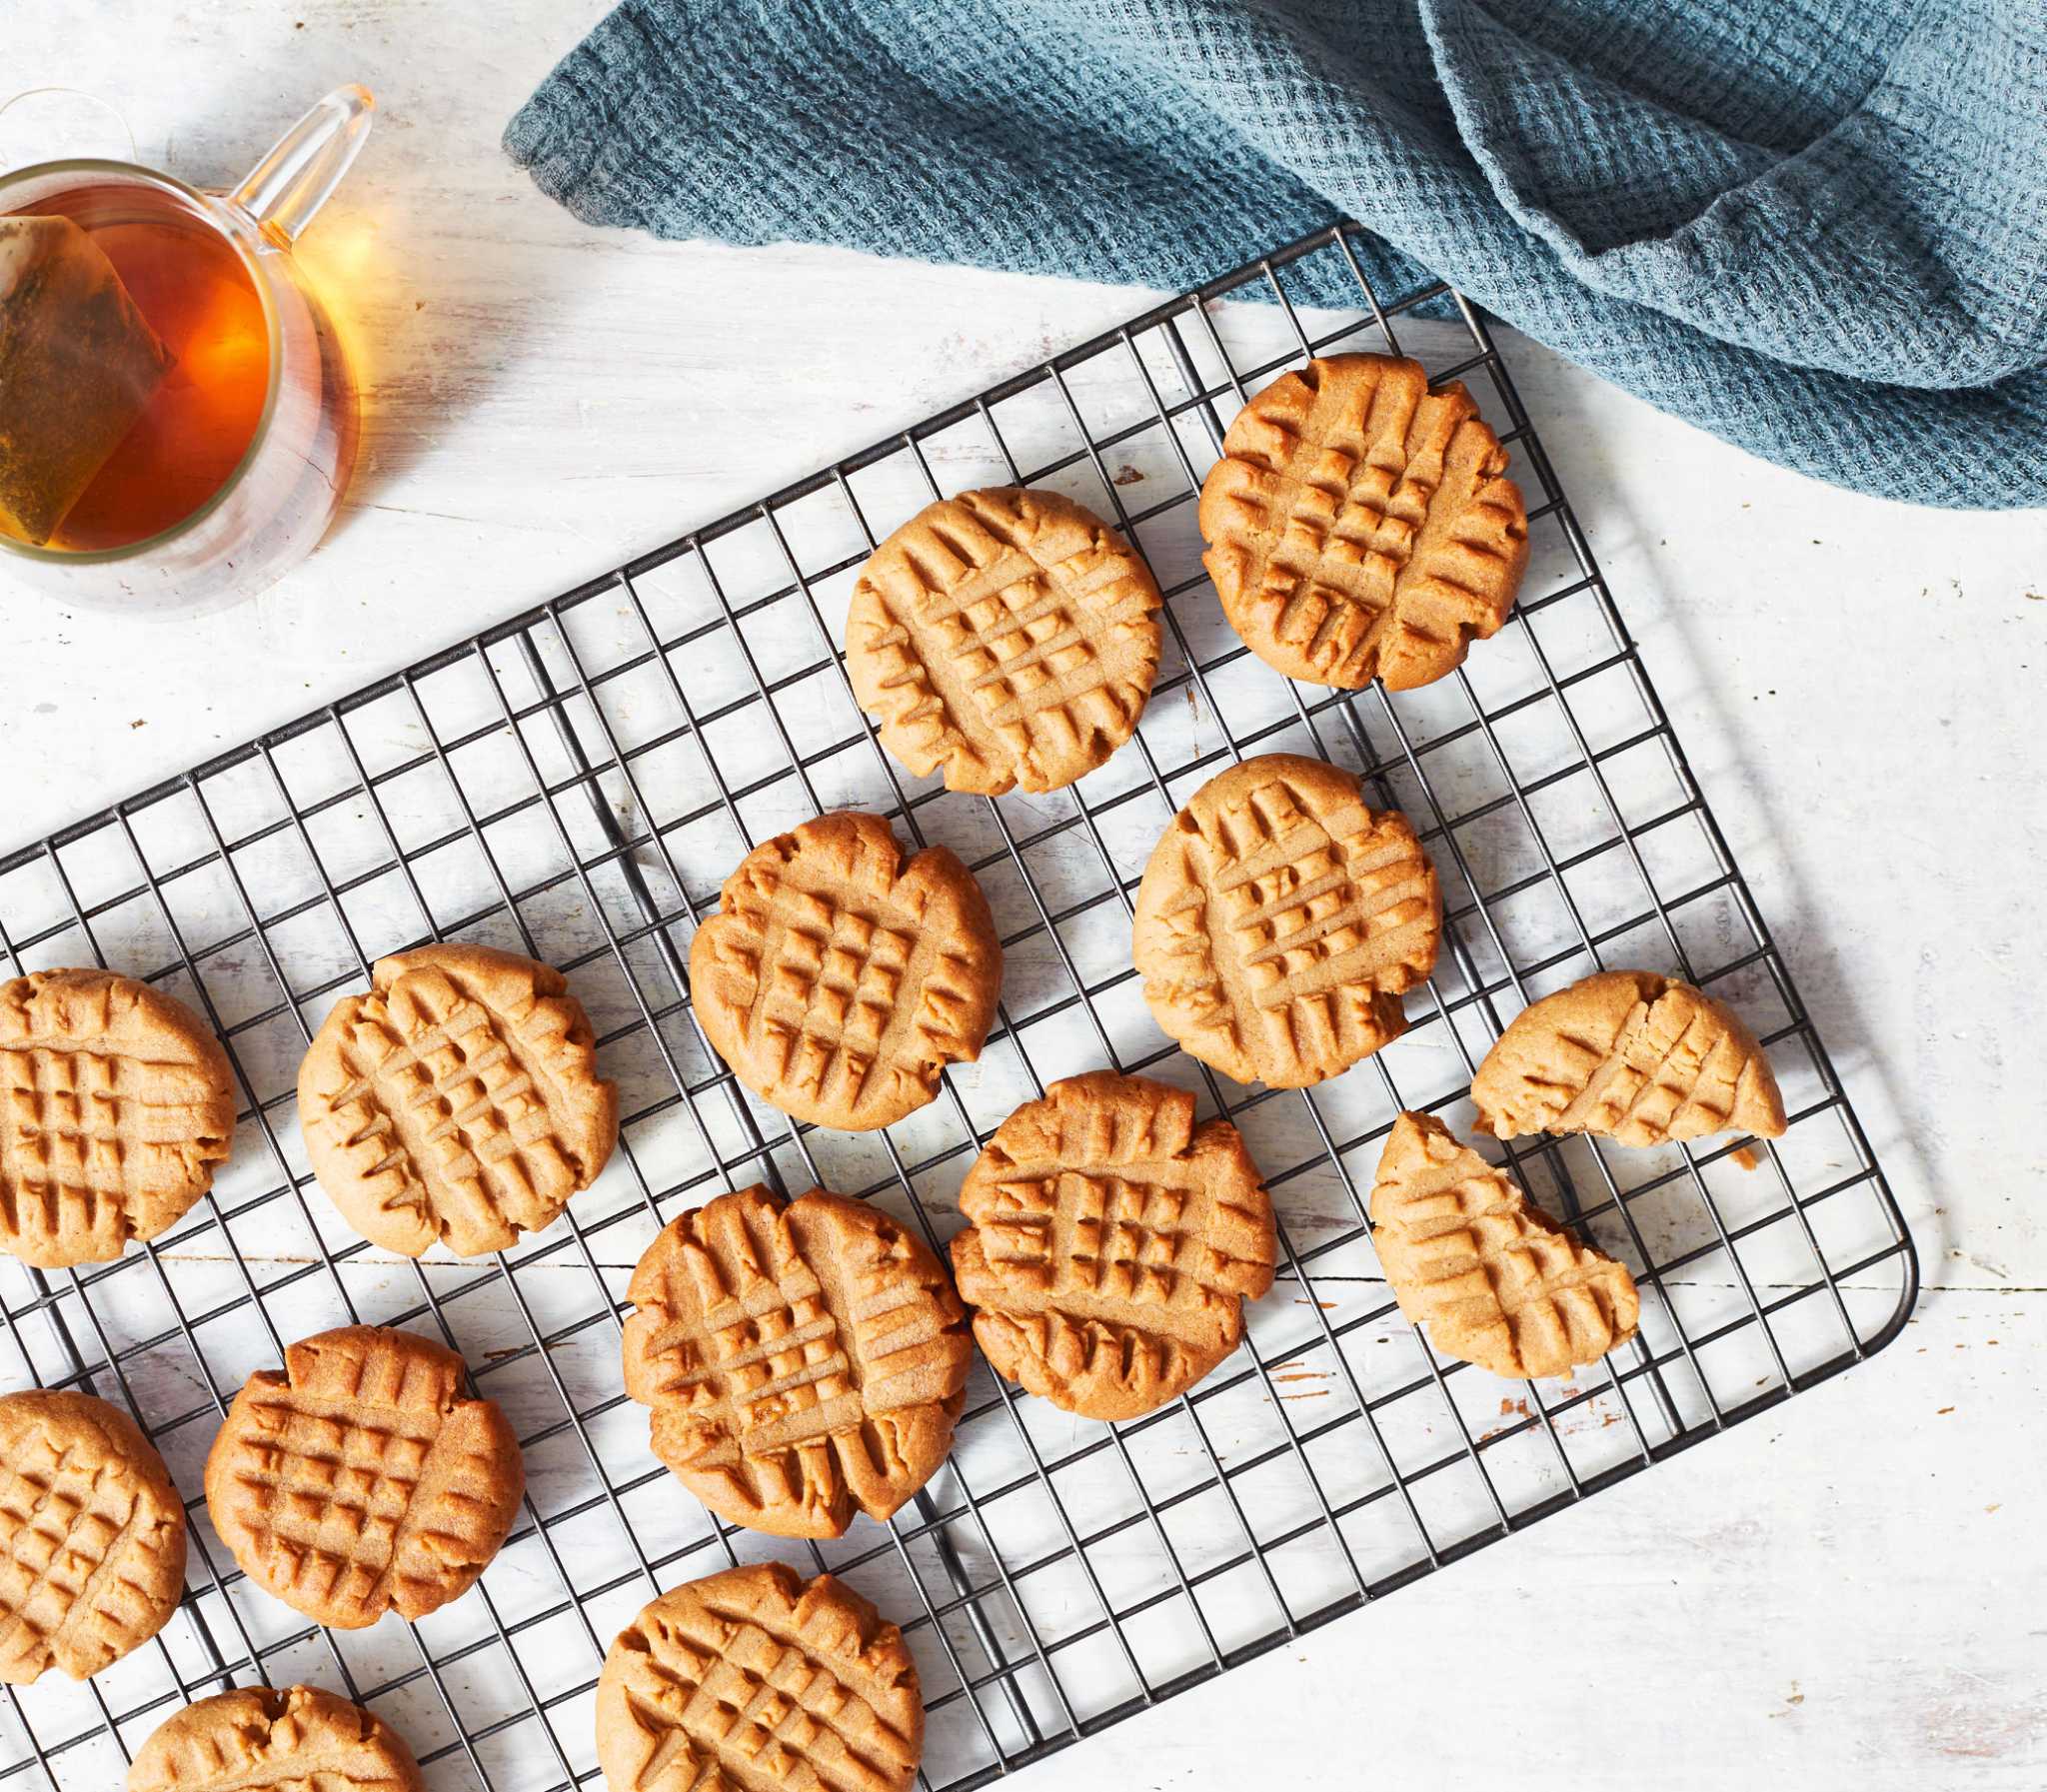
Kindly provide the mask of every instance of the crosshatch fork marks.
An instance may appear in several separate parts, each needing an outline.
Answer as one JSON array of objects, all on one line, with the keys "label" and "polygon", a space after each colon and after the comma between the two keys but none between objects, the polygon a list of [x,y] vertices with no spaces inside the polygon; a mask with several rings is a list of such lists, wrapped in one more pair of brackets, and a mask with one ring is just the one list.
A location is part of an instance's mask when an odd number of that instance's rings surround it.
[{"label": "crosshatch fork marks", "polygon": [[617,1091],[596,1074],[594,1040],[588,1020],[558,971],[528,958],[479,946],[440,944],[380,960],[369,992],[340,1002],[324,1023],[300,1070],[300,1110],[310,1155],[322,1185],[358,1230],[388,1248],[418,1256],[438,1241],[464,1256],[508,1247],[523,1233],[550,1225],[574,1193],[591,1184],[611,1152],[617,1131]]},{"label": "crosshatch fork marks", "polygon": [[719,911],[704,922],[692,943],[689,974],[698,1015],[712,1044],[748,1087],[794,1117],[853,1131],[884,1126],[932,1100],[945,1064],[975,1058],[988,1034],[1001,984],[1002,953],[986,898],[965,866],[948,848],[929,848],[906,861],[887,821],[846,811],[817,818],[753,850],[724,884]]},{"label": "crosshatch fork marks", "polygon": [[1391,1041],[1406,1025],[1400,993],[1424,979],[1434,965],[1442,912],[1436,875],[1404,816],[1370,811],[1355,777],[1322,761],[1270,754],[1243,762],[1202,785],[1159,841],[1140,885],[1133,923],[1133,949],[1147,1001],[1164,1029],[1188,1051],[1239,1081],[1290,1087],[1322,1081]]},{"label": "crosshatch fork marks", "polygon": [[1058,1082],[1006,1120],[967,1176],[959,1201],[971,1224],[950,1247],[961,1293],[976,1307],[975,1335],[997,1371],[1071,1411],[1098,1418],[1134,1417],[1187,1389],[1234,1348],[1242,1332],[1242,1302],[1269,1287],[1276,1249],[1269,1198],[1234,1126],[1217,1119],[1195,1126],[1192,1095],[1147,1079],[1098,1070]]},{"label": "crosshatch fork marks", "polygon": [[1393,691],[1427,685],[1462,664],[1472,639],[1491,637],[1506,620],[1529,555],[1525,507],[1498,441],[1459,382],[1431,394],[1423,367],[1407,359],[1353,354],[1314,360],[1274,381],[1239,413],[1202,488],[1198,524],[1210,546],[1204,560],[1231,625],[1263,660],[1288,677],[1357,690],[1377,676]]},{"label": "crosshatch fork marks", "polygon": [[945,1459],[962,1404],[970,1354],[964,1311],[932,1252],[876,1208],[818,1189],[785,1206],[759,1185],[682,1214],[659,1235],[637,1267],[628,1295],[637,1309],[624,1330],[627,1392],[651,1406],[653,1449],[715,1513],[785,1537],[842,1535],[856,1510],[884,1521],[926,1483]]},{"label": "crosshatch fork marks", "polygon": [[94,1241],[94,1258],[113,1258],[155,1211],[177,1200],[224,1150],[218,1135],[204,1133],[198,1118],[217,1098],[209,1079],[190,1065],[93,1051],[68,1040],[0,1049],[0,1234],[25,1241],[82,1238]]},{"label": "crosshatch fork marks", "polygon": [[223,1050],[196,1013],[152,986],[97,969],[46,971],[0,983],[0,1249],[46,1269],[118,1258],[130,1240],[155,1238],[181,1217],[211,1184],[215,1166],[227,1159],[234,1127],[231,1067]]},{"label": "crosshatch fork marks", "polygon": [[265,1686],[241,1688],[196,1701],[160,1724],[138,1751],[127,1782],[128,1792],[422,1792],[424,1783],[408,1744],[374,1714],[323,1690],[302,1686],[279,1690]]},{"label": "crosshatch fork marks", "polygon": [[28,1390],[0,1398],[0,1683],[29,1684],[52,1666],[79,1680],[97,1673],[156,1633],[169,1616],[183,1589],[187,1533],[184,1509],[159,1454],[124,1413],[89,1394]]},{"label": "crosshatch fork marks", "polygon": [[1481,1127],[1503,1138],[1537,1131],[1602,1133],[1636,1148],[1704,1136],[1731,1127],[1767,1137],[1781,1136],[1787,1124],[1781,1094],[1761,1043],[1733,1009],[1693,986],[1646,971],[1600,971],[1532,1004],[1515,1017],[1480,1064],[1470,1089]]},{"label": "crosshatch fork marks", "polygon": [[1086,509],[1050,491],[1000,489],[970,492],[931,505],[882,544],[862,574],[848,609],[847,666],[859,703],[880,721],[882,742],[920,777],[942,768],[950,789],[997,795],[1019,786],[1035,793],[1061,788],[1102,764],[1130,736],[1151,690],[1160,652],[1159,591],[1142,561]]},{"label": "crosshatch fork marks", "polygon": [[285,1372],[258,1371],[238,1394],[207,1458],[206,1496],[215,1527],[251,1580],[321,1623],[348,1629],[372,1624],[391,1607],[415,1619],[467,1591],[507,1536],[525,1483],[521,1453],[509,1423],[494,1402],[462,1396],[463,1359],[428,1338],[389,1328],[354,1326],[316,1335],[287,1347]]},{"label": "crosshatch fork marks", "polygon": [[738,1567],[679,1587],[648,1605],[614,1643],[601,1673],[597,1697],[598,1755],[608,1784],[618,1792],[909,1792],[922,1754],[924,1715],[915,1665],[896,1625],[883,1621],[873,1605],[828,1574],[806,1583],[784,1563]]},{"label": "crosshatch fork marks", "polygon": [[1425,1329],[1435,1350],[1512,1378],[1549,1377],[1596,1361],[1635,1333],[1639,1312],[1638,1293],[1627,1267],[1553,1223],[1507,1176],[1461,1143],[1432,1115],[1408,1111],[1398,1117],[1384,1146],[1370,1198],[1373,1244],[1405,1316]]}]

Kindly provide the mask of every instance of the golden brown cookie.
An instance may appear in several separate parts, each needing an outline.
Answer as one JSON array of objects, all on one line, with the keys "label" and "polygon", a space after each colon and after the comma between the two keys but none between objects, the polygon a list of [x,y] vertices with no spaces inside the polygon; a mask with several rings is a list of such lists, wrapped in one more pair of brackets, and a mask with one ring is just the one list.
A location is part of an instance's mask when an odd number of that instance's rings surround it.
[{"label": "golden brown cookie", "polygon": [[1061,789],[1102,764],[1130,737],[1150,692],[1160,652],[1158,589],[1142,560],[1087,509],[1053,492],[1007,488],[965,493],[929,506],[882,543],[855,587],[847,623],[847,669],[860,705],[879,722],[882,743],[920,777],[943,768],[948,789],[987,794]]},{"label": "golden brown cookie", "polygon": [[439,1241],[462,1257],[507,1249],[524,1233],[551,1225],[574,1194],[595,1182],[617,1141],[616,1086],[597,1075],[591,1023],[558,970],[523,956],[482,946],[440,943],[378,960],[369,993],[346,997],[329,1013],[302,1064],[298,1082],[299,1113],[313,1169],[342,1215],[372,1242],[412,1257]]},{"label": "golden brown cookie", "polygon": [[1762,1048],[1752,1032],[1729,1008],[1693,986],[1648,971],[1597,972],[1525,1008],[1494,1043],[1471,1082],[1480,1129],[1502,1138],[1541,1131],[1600,1133],[1629,1146],[1649,1146],[1734,1129],[1770,1138],[1784,1134],[1786,1119],[1779,1089]]},{"label": "golden brown cookie", "polygon": [[849,1131],[886,1126],[936,1097],[945,1064],[979,1056],[1002,988],[1002,953],[987,900],[967,867],[947,847],[928,848],[906,862],[888,823],[870,814],[843,812],[821,816],[753,850],[724,884],[719,911],[705,920],[692,943],[689,978],[698,1019],[713,1046],[748,1089],[795,1118]]},{"label": "golden brown cookie", "polygon": [[425,1782],[409,1747],[388,1725],[367,1710],[322,1689],[296,1686],[281,1691],[266,1687],[240,1688],[200,1700],[175,1713],[152,1733],[134,1759],[127,1778],[127,1792],[424,1792]]},{"label": "golden brown cookie", "polygon": [[160,1455],[130,1418],[108,1402],[83,1393],[31,1390],[0,1397],[0,1682],[29,1685],[51,1666],[83,1681],[158,1634],[183,1593],[187,1548],[186,1512]]},{"label": "golden brown cookie", "polygon": [[857,1510],[884,1521],[922,1487],[945,1459],[962,1405],[971,1352],[963,1308],[931,1250],[873,1206],[817,1189],[786,1205],[757,1185],[682,1214],[661,1232],[639,1261],[628,1294],[637,1309],[624,1328],[627,1393],[652,1408],[652,1447],[713,1513],[760,1531],[787,1537],[837,1537]]},{"label": "golden brown cookie", "polygon": [[524,1488],[523,1460],[513,1429],[496,1403],[463,1394],[464,1363],[454,1352],[413,1332],[356,1325],[307,1337],[287,1347],[285,1372],[257,1371],[238,1393],[208,1455],[204,1488],[214,1528],[252,1581],[297,1610],[332,1628],[365,1628],[393,1608],[414,1620],[465,1593],[491,1561],[511,1528]]},{"label": "golden brown cookie", "polygon": [[1507,1177],[1424,1112],[1400,1114],[1384,1148],[1370,1198],[1373,1245],[1403,1313],[1426,1332],[1437,1352],[1515,1379],[1556,1375],[1594,1361],[1634,1334],[1640,1313],[1637,1292],[1627,1267],[1557,1226]]},{"label": "golden brown cookie", "polygon": [[1471,639],[1493,636],[1508,615],[1529,554],[1522,494],[1504,474],[1507,457],[1460,382],[1429,394],[1425,371],[1412,360],[1351,353],[1312,361],[1261,390],[1238,414],[1203,485],[1197,523],[1209,547],[1203,559],[1230,624],[1257,655],[1287,677],[1344,689],[1362,688],[1376,675],[1393,691],[1427,685],[1463,663]]},{"label": "golden brown cookie", "polygon": [[1221,1118],[1195,1124],[1193,1095],[1144,1078],[1098,1070],[1054,1083],[1004,1121],[965,1179],[959,1203],[971,1226],[953,1239],[950,1251],[961,1294],[974,1308],[974,1335],[995,1371],[1069,1412],[1100,1419],[1134,1418],[1184,1393],[1235,1348],[1243,1333],[1242,1304],[1270,1288],[1276,1251],[1270,1199],[1235,1127]]},{"label": "golden brown cookie", "polygon": [[204,1021],[185,1004],[146,983],[98,969],[41,971],[0,984],[0,1249],[44,1269],[117,1259],[131,1240],[151,1240],[176,1222],[211,1186],[215,1167],[229,1157],[236,1110],[230,1061]]},{"label": "golden brown cookie", "polygon": [[1203,785],[1174,819],[1151,856],[1134,907],[1133,950],[1147,1002],[1159,1025],[1187,1051],[1240,1082],[1299,1087],[1324,1080],[1385,1045],[1406,1027],[1400,993],[1429,976],[1440,940],[1441,906],[1436,875],[1404,815],[1369,810],[1356,777],[1320,760],[1270,754],[1243,762]]},{"label": "golden brown cookie", "polygon": [[736,1567],[680,1586],[649,1603],[615,1641],[601,1670],[596,1697],[597,1754],[611,1792],[910,1792],[923,1749],[924,1713],[916,1665],[896,1625],[885,1621],[870,1602],[827,1573],[809,1581],[781,1562]]}]

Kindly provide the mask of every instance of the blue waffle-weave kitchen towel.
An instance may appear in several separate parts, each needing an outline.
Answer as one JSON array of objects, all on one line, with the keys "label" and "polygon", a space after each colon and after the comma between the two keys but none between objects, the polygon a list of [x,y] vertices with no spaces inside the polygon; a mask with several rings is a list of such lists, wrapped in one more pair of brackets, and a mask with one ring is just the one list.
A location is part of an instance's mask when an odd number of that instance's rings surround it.
[{"label": "blue waffle-weave kitchen towel", "polygon": [[2037,0],[626,0],[555,71],[510,124],[505,143],[543,188],[589,222],[744,244],[816,240],[886,254],[1180,289],[1345,213],[1376,233],[1369,273],[1398,291],[1432,271],[1547,345],[1649,401],[1770,460],[1854,489],[1922,503],[1981,508],[2047,504],[2047,5]]}]

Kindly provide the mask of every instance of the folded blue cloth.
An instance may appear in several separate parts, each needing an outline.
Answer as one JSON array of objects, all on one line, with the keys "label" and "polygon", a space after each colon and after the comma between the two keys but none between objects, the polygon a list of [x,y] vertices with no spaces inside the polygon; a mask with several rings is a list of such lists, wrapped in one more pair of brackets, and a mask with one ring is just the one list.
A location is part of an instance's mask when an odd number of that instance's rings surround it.
[{"label": "folded blue cloth", "polygon": [[1858,490],[1921,503],[1986,509],[2047,503],[2047,7],[2039,0],[626,0],[555,71],[509,126],[505,144],[544,189],[589,222],[744,244],[815,240],[886,254],[1181,289],[1344,214],[1376,233],[1368,273],[1394,291],[1437,274],[1536,339],[1659,407],[1782,465]]}]

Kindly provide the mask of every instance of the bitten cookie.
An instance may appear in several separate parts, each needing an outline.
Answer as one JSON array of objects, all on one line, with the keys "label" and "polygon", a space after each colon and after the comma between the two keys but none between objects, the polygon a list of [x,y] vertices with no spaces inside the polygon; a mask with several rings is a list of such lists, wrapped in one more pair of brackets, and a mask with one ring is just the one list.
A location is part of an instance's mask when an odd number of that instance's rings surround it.
[{"label": "bitten cookie", "polygon": [[242,1688],[202,1699],[175,1713],[152,1733],[134,1759],[127,1778],[127,1792],[253,1792],[261,1787],[326,1792],[424,1792],[425,1782],[409,1747],[387,1724],[365,1709],[326,1691],[296,1685],[288,1689]]},{"label": "bitten cookie", "polygon": [[780,1111],[844,1131],[886,1126],[936,1097],[945,1064],[977,1058],[995,1013],[1002,977],[1002,952],[986,897],[967,867],[946,847],[929,848],[906,861],[888,823],[872,815],[844,811],[817,818],[753,850],[724,884],[719,911],[705,920],[691,944],[690,981],[697,1016],[712,1045],[744,1084]]},{"label": "bitten cookie", "polygon": [[965,1179],[959,1203],[971,1226],[953,1239],[950,1251],[961,1294],[974,1308],[974,1335],[995,1371],[1079,1416],[1114,1420],[1139,1416],[1184,1393],[1235,1348],[1243,1333],[1243,1301],[1261,1296],[1271,1284],[1276,1251],[1270,1199],[1235,1127],[1220,1118],[1195,1124],[1193,1095],[1144,1078],[1097,1071],[1053,1083],[1044,1096],[1020,1108],[999,1128]]},{"label": "bitten cookie", "polygon": [[1627,1267],[1557,1226],[1508,1178],[1426,1113],[1404,1112],[1397,1118],[1380,1160],[1370,1200],[1373,1245],[1404,1315],[1428,1334],[1436,1351],[1511,1378],[1548,1377],[1594,1361],[1634,1334],[1640,1314],[1637,1291]]},{"label": "bitten cookie", "polygon": [[1425,686],[1463,663],[1471,639],[1493,636],[1508,615],[1528,557],[1526,514],[1519,489],[1504,475],[1507,457],[1460,382],[1430,395],[1424,370],[1412,360],[1354,353],[1310,362],[1255,395],[1229,426],[1220,459],[1204,480],[1198,514],[1207,568],[1230,624],[1260,658],[1287,677],[1344,689],[1363,688],[1376,675],[1393,691]]},{"label": "bitten cookie", "polygon": [[1649,972],[1620,970],[1593,974],[1525,1008],[1507,1027],[1480,1065],[1470,1087],[1481,1129],[1501,1138],[1540,1131],[1599,1133],[1631,1146],[1650,1146],[1731,1129],[1771,1138],[1784,1134],[1787,1120],[1777,1084],[1759,1041],[1732,1010],[1693,986]]},{"label": "bitten cookie", "polygon": [[923,1486],[946,1458],[962,1404],[971,1353],[964,1310],[934,1255],[877,1208],[819,1189],[785,1204],[758,1185],[678,1216],[640,1258],[628,1294],[637,1309],[624,1328],[625,1382],[629,1395],[650,1406],[653,1450],[714,1513],[754,1529],[786,1537],[837,1537],[857,1510],[884,1521]]},{"label": "bitten cookie", "polygon": [[162,1630],[182,1596],[187,1552],[187,1515],[160,1455],[129,1417],[105,1401],[83,1393],[33,1390],[0,1397],[0,1683],[30,1684],[52,1666],[82,1681],[124,1656]]},{"label": "bitten cookie", "polygon": [[285,1372],[257,1371],[238,1393],[208,1455],[204,1489],[214,1527],[250,1580],[305,1615],[333,1628],[366,1628],[391,1608],[414,1620],[461,1595],[475,1582],[509,1534],[525,1486],[522,1457],[512,1427],[494,1402],[463,1395],[463,1359],[436,1342],[403,1330],[356,1325],[308,1337],[287,1347]]},{"label": "bitten cookie", "polygon": [[1146,1001],[1162,1029],[1188,1052],[1240,1082],[1299,1087],[1322,1081],[1385,1045],[1406,1027],[1401,993],[1430,974],[1440,941],[1441,907],[1436,875],[1404,815],[1370,810],[1355,776],[1319,760],[1270,754],[1243,762],[1203,785],[1174,819],[1151,856],[1134,905],[1133,952]]},{"label": "bitten cookie", "polygon": [[680,1586],[651,1602],[617,1638],[603,1663],[596,1696],[597,1755],[611,1792],[910,1792],[922,1756],[924,1713],[916,1665],[896,1625],[885,1621],[870,1602],[827,1573],[807,1582],[785,1563],[739,1566]]},{"label": "bitten cookie", "polygon": [[441,1242],[462,1257],[500,1250],[555,1221],[573,1195],[595,1182],[617,1142],[616,1086],[597,1075],[592,1027],[559,970],[526,957],[484,946],[443,943],[378,960],[370,992],[345,998],[329,1013],[302,1064],[298,1082],[299,1113],[312,1165],[324,1190],[349,1222],[370,1241],[411,1257]]},{"label": "bitten cookie", "polygon": [[184,1003],[146,983],[95,968],[40,971],[0,985],[0,1249],[41,1268],[118,1259],[130,1240],[150,1240],[168,1229],[211,1187],[215,1168],[229,1157],[236,1110],[230,1061],[204,1021]]},{"label": "bitten cookie", "polygon": [[1105,762],[1130,736],[1149,695],[1159,658],[1158,589],[1142,560],[1085,508],[1053,492],[1009,488],[965,493],[928,507],[881,544],[855,587],[847,623],[847,669],[861,707],[880,723],[882,744],[920,777],[943,768],[948,789],[988,794],[1061,789]]}]

